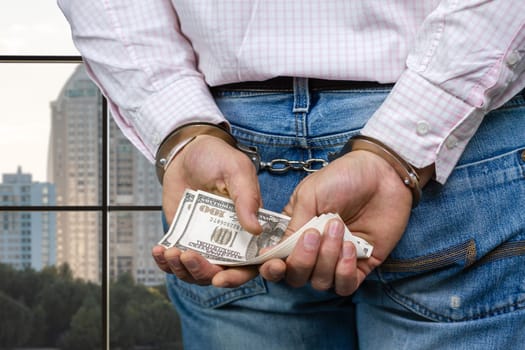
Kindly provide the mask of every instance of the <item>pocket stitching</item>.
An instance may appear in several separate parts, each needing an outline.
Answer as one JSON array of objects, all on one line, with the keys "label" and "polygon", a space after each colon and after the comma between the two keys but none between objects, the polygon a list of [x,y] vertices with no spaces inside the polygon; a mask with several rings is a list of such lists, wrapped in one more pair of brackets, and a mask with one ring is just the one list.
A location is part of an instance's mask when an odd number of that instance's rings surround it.
[{"label": "pocket stitching", "polygon": [[[195,292],[194,290],[197,286],[174,278],[171,283],[176,284],[177,292],[180,296],[183,296],[202,307],[213,308],[217,308],[233,302],[237,300],[261,294],[267,293],[267,288],[264,282],[260,276],[258,276],[240,287],[220,290],[220,292],[208,297]],[[189,286],[185,286],[181,283],[187,283]]]}]

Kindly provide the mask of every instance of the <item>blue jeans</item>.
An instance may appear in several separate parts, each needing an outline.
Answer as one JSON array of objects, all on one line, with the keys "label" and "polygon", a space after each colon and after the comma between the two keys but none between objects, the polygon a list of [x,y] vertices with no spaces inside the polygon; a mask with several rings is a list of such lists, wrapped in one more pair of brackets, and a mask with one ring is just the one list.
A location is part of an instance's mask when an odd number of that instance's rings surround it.
[{"label": "blue jeans", "polygon": [[[181,317],[185,349],[369,349],[504,349],[520,347],[525,341],[525,209],[525,98],[519,94],[502,108],[489,114],[471,142],[446,185],[431,183],[425,187],[422,202],[413,212],[407,231],[385,264],[372,273],[359,290],[352,297],[340,297],[331,291],[319,292],[310,287],[292,288],[283,283],[270,283],[258,277],[238,288],[223,289],[190,285],[169,274],[167,281],[168,292]],[[388,87],[346,91],[308,91],[306,80],[299,80],[294,92],[225,91],[217,94],[216,101],[232,125],[232,132],[242,144],[257,146],[264,161],[280,158],[303,161],[310,158],[327,158],[328,153],[338,151],[348,138],[359,131],[389,93]],[[261,172],[259,179],[265,208],[281,211],[295,187],[307,174],[300,171],[291,171],[283,175]]]}]

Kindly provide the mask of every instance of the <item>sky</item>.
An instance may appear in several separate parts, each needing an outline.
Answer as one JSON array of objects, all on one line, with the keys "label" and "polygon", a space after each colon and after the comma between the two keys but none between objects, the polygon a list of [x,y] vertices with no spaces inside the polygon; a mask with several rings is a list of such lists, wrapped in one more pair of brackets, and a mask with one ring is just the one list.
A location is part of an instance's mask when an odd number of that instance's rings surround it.
[{"label": "sky", "polygon": [[[47,152],[51,112],[50,102],[57,99],[61,89],[75,68],[77,64],[33,63],[0,63],[0,174],[15,173],[20,165],[24,173],[32,173],[34,181],[46,182]],[[72,42],[69,26],[57,5],[55,0],[0,0],[0,55],[79,55]]]}]

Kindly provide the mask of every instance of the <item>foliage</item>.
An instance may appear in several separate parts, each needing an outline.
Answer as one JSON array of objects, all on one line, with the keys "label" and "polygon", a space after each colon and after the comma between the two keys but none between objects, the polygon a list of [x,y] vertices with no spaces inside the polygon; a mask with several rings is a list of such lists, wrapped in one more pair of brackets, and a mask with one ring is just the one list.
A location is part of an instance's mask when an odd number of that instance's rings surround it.
[{"label": "foliage", "polygon": [[155,349],[159,349],[171,344],[175,344],[169,349],[174,349],[176,344],[180,341],[180,324],[177,315],[173,312],[173,308],[167,299],[158,290],[135,284],[130,275],[123,275],[110,285],[110,338],[111,348],[132,349],[136,345],[149,346]]},{"label": "foliage", "polygon": [[102,333],[101,320],[102,314],[100,304],[95,298],[87,298],[81,307],[74,315],[71,322],[71,327],[60,341],[60,348],[66,350],[91,350],[102,349]]},{"label": "foliage", "polygon": [[[41,271],[28,270],[16,270],[5,264],[0,264],[0,326],[0,349],[18,346],[33,347],[58,347],[64,350],[89,350],[102,348],[102,336],[103,313],[101,304],[102,292],[101,286],[74,278],[68,266],[48,267]],[[149,349],[180,348],[180,324],[177,316],[166,295],[165,287],[161,286],[152,288],[136,284],[129,275],[124,275],[110,283],[109,309],[110,313],[110,343],[112,349],[132,349],[138,347],[145,347]]]},{"label": "foliage", "polygon": [[0,291],[0,315],[3,315],[0,319],[0,349],[6,349],[21,345],[26,342],[31,331],[32,321],[31,311],[26,306],[10,297]]}]

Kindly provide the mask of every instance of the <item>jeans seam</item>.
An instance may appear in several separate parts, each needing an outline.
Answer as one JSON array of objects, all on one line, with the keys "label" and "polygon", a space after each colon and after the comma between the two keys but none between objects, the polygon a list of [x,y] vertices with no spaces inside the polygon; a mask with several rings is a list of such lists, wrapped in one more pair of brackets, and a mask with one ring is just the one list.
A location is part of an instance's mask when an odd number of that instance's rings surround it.
[{"label": "jeans seam", "polygon": [[518,153],[522,149],[524,148],[520,147],[518,148],[495,156],[476,161],[463,164],[456,166],[455,170],[467,168],[473,166],[479,165],[484,163],[493,161],[506,157],[510,155],[516,154],[517,151]]},{"label": "jeans seam", "polygon": [[[264,134],[246,131],[244,128],[233,125],[232,133],[240,143],[248,145],[254,145],[256,144],[264,146],[285,147],[296,146],[300,143],[285,142],[279,143],[264,141],[264,139],[272,138],[272,141],[278,139],[297,140],[297,136],[287,135],[281,136],[277,135],[267,136]],[[324,149],[334,147],[340,147],[344,145],[351,136],[359,132],[360,128],[351,130],[336,134],[337,135],[320,136],[313,138],[319,142],[326,142],[330,143],[334,140],[342,139],[341,140],[331,144],[315,146],[308,144],[308,147],[315,149]],[[256,138],[255,142],[253,136],[257,137]]]},{"label": "jeans seam", "polygon": [[[445,315],[432,310],[428,307],[408,296],[403,293],[398,292],[395,286],[395,282],[390,282],[386,280],[381,267],[376,270],[377,276],[382,283],[385,293],[393,300],[400,305],[417,314],[424,317],[435,321],[446,322],[454,322],[475,320],[510,312],[525,308],[525,294],[522,293],[514,302],[494,308],[489,309],[485,312],[478,312],[462,317],[454,317]],[[486,264],[509,258],[521,256],[525,256],[525,240],[518,240],[520,241],[505,242],[468,267],[474,269]]]},{"label": "jeans seam", "polygon": [[179,295],[183,295],[195,303],[203,307],[217,308],[237,300],[260,294],[267,293],[267,289],[263,281],[259,276],[247,283],[253,283],[255,286],[243,286],[229,290],[224,290],[223,292],[212,297],[206,298],[201,297],[199,293],[195,293],[189,288],[185,288],[181,286],[181,283],[187,283],[179,280],[175,281],[172,280],[171,283],[174,283],[178,286],[177,291]]},{"label": "jeans seam", "polygon": [[520,241],[505,242],[492,251],[488,253],[474,264],[473,267],[476,267],[488,263],[503,259],[517,256],[521,256],[525,255],[525,241]]},{"label": "jeans seam", "polygon": [[381,265],[380,270],[387,273],[416,272],[420,272],[438,269],[454,264],[461,261],[465,261],[464,266],[467,267],[473,264],[476,258],[476,245],[475,240],[472,239],[462,243],[422,257],[418,257],[410,259],[399,259],[389,258]]},{"label": "jeans seam", "polygon": [[400,305],[417,314],[431,320],[441,322],[457,322],[472,321],[495,316],[523,309],[525,309],[525,298],[521,298],[509,304],[492,309],[487,312],[481,312],[468,316],[455,318],[441,314],[431,310],[425,306],[406,296],[397,292],[393,286],[386,282],[383,286],[386,294],[394,301]]}]

